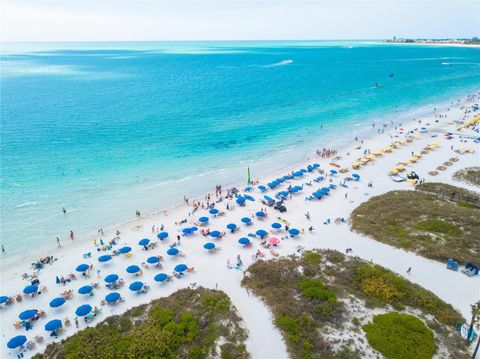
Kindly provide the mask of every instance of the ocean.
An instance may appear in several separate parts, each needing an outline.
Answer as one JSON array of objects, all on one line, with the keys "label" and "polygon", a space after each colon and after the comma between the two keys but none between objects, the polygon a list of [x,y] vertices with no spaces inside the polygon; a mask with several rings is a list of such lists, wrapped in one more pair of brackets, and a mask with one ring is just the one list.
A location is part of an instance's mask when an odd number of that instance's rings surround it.
[{"label": "ocean", "polygon": [[183,197],[200,195],[220,183],[225,185],[244,181],[248,165],[254,178],[291,165],[303,159],[316,148],[345,145],[355,137],[368,135],[373,121],[404,121],[439,104],[459,98],[480,88],[480,50],[476,48],[390,45],[371,42],[298,41],[294,42],[212,42],[66,43],[2,44],[1,71],[1,241],[10,256],[34,247],[55,246],[55,236],[65,240],[72,229],[79,239],[98,229],[134,218],[136,209],[146,213],[178,204]]}]

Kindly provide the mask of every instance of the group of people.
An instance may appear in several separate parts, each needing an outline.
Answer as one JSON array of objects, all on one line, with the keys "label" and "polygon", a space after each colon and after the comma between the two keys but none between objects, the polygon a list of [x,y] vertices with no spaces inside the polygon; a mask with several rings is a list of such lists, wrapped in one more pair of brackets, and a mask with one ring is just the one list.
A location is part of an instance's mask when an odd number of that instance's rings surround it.
[{"label": "group of people", "polygon": [[337,150],[325,148],[320,149],[322,150],[318,149],[316,150],[316,154],[321,157],[324,158],[328,158],[334,156],[336,156],[338,152],[337,151]]}]

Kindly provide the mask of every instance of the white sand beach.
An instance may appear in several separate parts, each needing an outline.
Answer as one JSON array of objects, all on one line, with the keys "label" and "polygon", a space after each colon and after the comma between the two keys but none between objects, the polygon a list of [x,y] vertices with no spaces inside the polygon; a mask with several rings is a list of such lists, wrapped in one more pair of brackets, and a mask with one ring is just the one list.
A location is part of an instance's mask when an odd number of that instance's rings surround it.
[{"label": "white sand beach", "polygon": [[[289,235],[284,230],[276,231],[270,225],[280,217],[302,232],[298,237],[281,240],[275,251],[282,256],[296,253],[299,245],[305,249],[322,248],[335,249],[344,253],[346,248],[352,248],[352,255],[377,263],[403,276],[429,290],[461,312],[466,319],[470,317],[470,305],[480,299],[480,276],[468,277],[462,273],[448,270],[445,265],[384,244],[351,231],[348,223],[334,223],[337,217],[348,219],[351,212],[361,203],[374,196],[393,190],[414,188],[409,182],[393,182],[388,173],[397,163],[406,160],[426,146],[438,141],[438,147],[406,167],[406,172],[415,171],[421,179],[452,184],[478,191],[474,186],[454,181],[451,174],[460,169],[479,165],[480,145],[472,141],[480,135],[470,127],[458,132],[456,121],[474,118],[478,113],[468,111],[473,102],[463,99],[446,108],[438,108],[437,113],[446,117],[435,117],[433,113],[397,127],[376,125],[383,132],[338,152],[337,165],[350,168],[349,173],[330,175],[332,158],[317,157],[313,148],[310,157],[291,170],[305,169],[308,164],[318,163],[321,167],[298,178],[286,181],[275,189],[262,193],[256,186],[249,194],[255,201],[247,200],[242,208],[232,199],[220,201],[215,206],[223,215],[213,216],[204,208],[191,215],[192,206],[185,204],[170,210],[140,217],[134,221],[104,230],[104,235],[61,242],[62,248],[45,253],[32,243],[32,251],[19,257],[2,259],[0,295],[13,296],[21,293],[31,280],[21,278],[24,273],[33,274],[30,263],[48,254],[56,258],[55,262],[46,266],[37,273],[39,288],[46,287],[45,291],[34,297],[25,296],[22,301],[0,306],[1,330],[0,357],[15,358],[19,351],[7,349],[8,340],[17,335],[24,335],[33,342],[35,336],[42,336],[45,341],[24,352],[26,358],[45,349],[46,345],[54,340],[58,341],[89,325],[93,326],[107,316],[122,313],[128,309],[156,298],[167,296],[180,288],[195,285],[224,291],[231,299],[244,322],[249,335],[247,349],[253,358],[288,358],[287,351],[280,333],[273,324],[269,310],[259,299],[250,294],[240,285],[244,272],[253,261],[256,250],[261,250],[267,260],[274,257],[269,250],[261,247],[259,238],[251,238],[252,247],[243,247],[237,241],[262,228],[280,239]],[[281,213],[261,203],[264,195],[274,197],[277,192],[287,189],[289,185],[303,186],[303,190],[285,201],[287,212]],[[103,279],[109,274],[118,274],[126,283],[118,291],[125,300],[115,305],[100,305],[110,290]],[[351,164],[364,155],[364,151],[370,149],[372,153],[408,136],[413,139],[389,153],[384,153],[357,170],[350,169]],[[132,248],[130,258],[122,254],[114,256],[107,263],[99,263],[98,257],[112,251],[98,251],[93,242],[102,239],[106,243],[117,237],[113,251],[126,245]],[[31,330],[13,327],[20,313],[29,309],[45,310],[45,316],[34,322]],[[83,304],[95,306],[102,310],[88,325],[80,317],[78,330],[74,322],[76,308]],[[43,327],[49,320],[69,318],[71,323],[56,340]],[[160,283],[153,281],[157,273],[172,275],[175,266],[182,263],[195,269],[178,278]],[[199,231],[187,236],[182,236],[181,229],[193,226],[227,233],[220,239],[203,236]],[[48,303],[66,290],[72,290],[74,295],[58,308],[51,308]],[[320,200],[306,200],[314,191],[331,184],[338,186]],[[460,159],[434,177],[427,174],[452,156]],[[129,290],[129,284],[138,280],[150,286],[148,293],[138,294]],[[169,256],[166,252],[176,239],[181,234],[180,249],[182,256]],[[98,283],[93,296],[77,294],[78,288],[93,283]],[[148,257],[163,256],[161,270],[152,265],[142,266]],[[288,173],[272,173],[268,178],[257,178],[252,173],[252,180],[265,184]],[[93,266],[88,278],[84,278],[75,268],[82,263]],[[56,283],[56,277],[67,277],[71,272],[78,278],[64,285]],[[147,251],[137,243],[143,238],[147,238],[157,246]],[[141,266],[143,274],[137,277],[125,271],[131,265]],[[347,188],[338,185],[353,173],[359,173],[360,181],[347,181]],[[162,224],[169,237],[162,241],[157,238],[157,230]],[[214,242],[218,250],[209,252],[202,246],[208,242]],[[476,152],[461,154],[454,151],[461,147],[472,148]],[[254,215],[264,207],[267,214],[263,220]],[[225,227],[231,222],[239,228],[233,234]],[[311,181],[320,176],[318,169],[325,170],[323,182]],[[198,220],[202,215],[209,218],[208,224],[201,226]],[[242,217],[252,217],[252,224],[248,226],[241,222]],[[236,269],[237,255],[241,256],[242,268]],[[453,133],[453,138],[448,140],[443,136],[447,132]],[[238,185],[241,194],[246,185]],[[83,258],[85,253],[91,253],[91,257]],[[308,210],[311,218],[307,219],[305,214]],[[227,268],[228,260],[234,268]],[[411,275],[405,273],[412,266]],[[328,219],[332,220],[330,224],[323,224]]]}]

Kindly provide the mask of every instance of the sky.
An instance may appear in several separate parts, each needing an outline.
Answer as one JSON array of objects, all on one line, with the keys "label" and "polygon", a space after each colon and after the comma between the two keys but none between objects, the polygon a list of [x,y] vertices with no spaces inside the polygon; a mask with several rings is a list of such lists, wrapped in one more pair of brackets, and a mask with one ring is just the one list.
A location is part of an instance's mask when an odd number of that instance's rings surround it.
[{"label": "sky", "polygon": [[251,40],[340,39],[386,39],[394,36],[414,38],[451,38],[480,36],[480,1],[476,0],[379,0],[373,1],[355,0],[142,0],[1,0],[0,17],[1,41],[104,41]]}]

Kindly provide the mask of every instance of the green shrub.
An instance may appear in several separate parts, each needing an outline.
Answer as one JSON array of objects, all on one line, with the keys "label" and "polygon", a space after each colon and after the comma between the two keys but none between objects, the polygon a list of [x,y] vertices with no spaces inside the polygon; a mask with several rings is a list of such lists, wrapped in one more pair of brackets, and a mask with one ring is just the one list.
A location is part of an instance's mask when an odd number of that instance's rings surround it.
[{"label": "green shrub", "polygon": [[417,223],[415,227],[419,230],[430,232],[447,234],[456,236],[462,233],[459,228],[452,224],[441,220],[433,219],[429,219]]},{"label": "green shrub", "polygon": [[373,322],[367,324],[363,326],[364,331],[371,346],[383,354],[386,358],[403,359],[431,359],[435,352],[435,342],[433,333],[421,320],[413,316],[394,312],[378,315],[373,318]]}]

